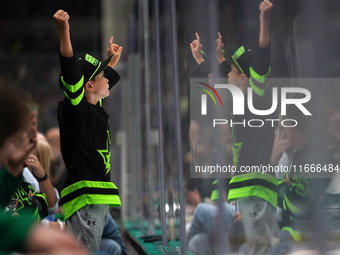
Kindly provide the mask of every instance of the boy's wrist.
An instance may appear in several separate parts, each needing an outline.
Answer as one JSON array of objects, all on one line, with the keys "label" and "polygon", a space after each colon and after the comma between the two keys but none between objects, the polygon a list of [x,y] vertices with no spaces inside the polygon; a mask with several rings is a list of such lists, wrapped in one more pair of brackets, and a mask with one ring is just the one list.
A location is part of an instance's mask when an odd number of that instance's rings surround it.
[{"label": "boy's wrist", "polygon": [[261,13],[259,17],[260,19],[261,24],[262,22],[265,23],[269,23],[270,18],[271,14],[272,13]]},{"label": "boy's wrist", "polygon": [[218,60],[220,64],[226,60],[223,56],[221,57],[219,57]]},{"label": "boy's wrist", "polygon": [[69,31],[61,30],[63,31],[59,30],[59,34],[60,38],[70,37]]},{"label": "boy's wrist", "polygon": [[197,63],[200,64],[203,62],[204,62],[204,61],[203,57],[197,57],[199,58],[195,58]]}]

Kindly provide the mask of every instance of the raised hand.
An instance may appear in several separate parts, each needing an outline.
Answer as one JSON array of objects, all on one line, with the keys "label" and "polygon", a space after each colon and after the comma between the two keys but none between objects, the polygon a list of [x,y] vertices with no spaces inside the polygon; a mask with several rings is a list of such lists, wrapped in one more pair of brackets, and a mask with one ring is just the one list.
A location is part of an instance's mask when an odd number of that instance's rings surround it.
[{"label": "raised hand", "polygon": [[70,25],[69,27],[69,22],[68,22],[70,17],[69,17],[68,13],[62,10],[58,10],[53,16],[53,18],[55,21],[57,25],[59,31],[69,31]]},{"label": "raised hand", "polygon": [[190,46],[193,56],[198,64],[200,64],[204,61],[201,50],[202,48],[202,44],[201,46],[200,39],[198,33],[196,33],[196,40],[194,40],[191,44],[190,42]]},{"label": "raised hand", "polygon": [[259,43],[259,47],[264,48],[268,46],[269,44],[269,25],[270,15],[273,5],[269,0],[265,0],[260,4],[259,8],[260,12],[260,28]]},{"label": "raised hand", "polygon": [[69,17],[68,13],[62,10],[58,10],[54,15],[53,18],[55,21],[59,31],[60,43],[60,52],[62,56],[67,57],[69,58],[73,56],[73,50],[70,37],[70,33],[69,29],[70,29],[69,21]]},{"label": "raised hand", "polygon": [[114,55],[111,60],[108,66],[112,68],[116,65],[120,58],[123,47],[113,43],[113,36],[112,36],[109,41],[109,45],[107,51],[107,57],[109,57],[114,54]]},{"label": "raised hand", "polygon": [[265,1],[261,2],[259,7],[260,13],[260,21],[267,22],[269,21],[270,17],[270,15],[273,5],[269,0],[263,0]]},{"label": "raised hand", "polygon": [[45,176],[45,173],[43,168],[38,158],[32,153],[27,157],[25,163],[28,168],[33,174],[35,177],[42,178]]},{"label": "raised hand", "polygon": [[224,55],[222,51],[224,49],[224,45],[222,41],[222,37],[219,31],[218,34],[218,39],[216,39],[215,44],[216,57],[220,64],[221,63],[224,61],[225,61]]},{"label": "raised hand", "polygon": [[285,134],[283,129],[282,127],[278,129],[282,130],[280,134],[276,134],[275,137],[272,150],[271,157],[270,161],[272,165],[277,165],[283,153],[289,149],[290,148],[290,144],[288,139]]}]

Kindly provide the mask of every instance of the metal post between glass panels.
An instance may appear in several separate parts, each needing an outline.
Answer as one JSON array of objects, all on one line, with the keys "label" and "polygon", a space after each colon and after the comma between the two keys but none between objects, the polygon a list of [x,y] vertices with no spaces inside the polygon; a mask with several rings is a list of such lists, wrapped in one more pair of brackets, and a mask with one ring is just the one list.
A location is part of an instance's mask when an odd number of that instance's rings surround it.
[{"label": "metal post between glass panels", "polygon": [[[208,6],[208,17],[210,17],[208,21],[208,27],[209,31],[208,35],[209,39],[209,50],[212,54],[210,55],[215,55],[215,40],[212,38],[217,38],[219,29],[217,25],[218,24],[217,17],[219,17],[218,12],[218,1],[214,0],[210,0]],[[214,238],[218,239],[214,240],[216,244],[214,251],[217,254],[223,254],[227,252],[228,248],[226,242],[225,242],[228,238],[224,230],[229,229],[228,222],[225,217],[221,217],[221,224],[216,225],[215,233],[217,233]],[[223,216],[227,214],[225,209],[224,202],[225,185],[226,180],[224,174],[219,174],[218,188],[219,198],[217,204],[218,210],[220,215]],[[221,143],[222,141],[222,134],[221,127],[217,127],[215,130],[215,139],[214,143],[216,147],[216,152],[214,155],[214,160],[218,165],[222,165],[222,149],[223,147]],[[221,74],[220,74],[217,61],[212,61],[212,67],[214,80],[214,84],[219,83],[219,79],[221,79]],[[213,112],[217,116],[221,116],[222,109],[218,108]],[[224,81],[222,79],[222,84]]]},{"label": "metal post between glass panels", "polygon": [[186,244],[185,213],[184,195],[183,178],[183,164],[182,141],[181,127],[180,104],[179,77],[178,61],[177,30],[176,0],[170,0],[171,4],[171,9],[170,7],[171,15],[171,24],[172,34],[173,54],[174,76],[174,89],[175,111],[175,134],[177,150],[177,162],[178,180],[178,184],[180,211],[180,233],[181,255],[186,254],[187,250]]},{"label": "metal post between glass panels", "polygon": [[149,11],[148,0],[144,0],[142,5],[143,9],[143,15],[144,37],[144,69],[145,75],[144,79],[145,83],[145,93],[146,101],[145,105],[146,117],[146,140],[147,146],[146,151],[147,161],[146,159],[147,181],[148,208],[148,235],[153,235],[154,233],[153,205],[153,197],[154,191],[152,168],[152,162],[151,155],[152,151],[151,144],[151,131],[150,108],[150,88],[151,84],[150,73],[150,60],[149,31]]},{"label": "metal post between glass panels", "polygon": [[[128,200],[128,212],[130,215],[130,219],[136,221],[137,219],[141,220],[140,217],[142,210],[142,203],[143,199],[142,194],[142,169],[141,150],[141,128],[140,87],[141,83],[140,78],[140,57],[138,53],[130,53],[128,59],[128,75],[129,73],[127,88],[127,94],[131,98],[127,100],[131,108],[129,112],[129,124],[128,131],[129,147],[128,149],[130,157],[137,160],[128,160],[129,178],[128,183],[133,187],[137,187],[137,192],[130,192]],[[137,200],[140,204],[135,204]]]},{"label": "metal post between glass panels", "polygon": [[158,153],[159,161],[159,178],[160,200],[160,212],[161,220],[162,236],[162,240],[163,246],[167,245],[167,235],[166,223],[165,200],[165,196],[164,191],[165,187],[164,174],[164,159],[163,130],[162,121],[163,123],[162,108],[162,98],[161,77],[161,73],[160,50],[160,46],[159,23],[159,4],[158,0],[155,0],[154,3],[155,27],[155,33],[156,55],[156,79],[157,91],[158,121],[158,125],[159,147]]}]

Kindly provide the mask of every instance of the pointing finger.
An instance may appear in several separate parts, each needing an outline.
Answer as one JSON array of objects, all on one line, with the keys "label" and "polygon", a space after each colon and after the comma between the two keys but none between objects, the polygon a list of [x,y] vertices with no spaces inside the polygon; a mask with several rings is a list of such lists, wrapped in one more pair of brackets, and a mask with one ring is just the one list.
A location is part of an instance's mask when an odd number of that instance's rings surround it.
[{"label": "pointing finger", "polygon": [[197,41],[200,41],[200,38],[197,32],[196,33],[196,37]]}]

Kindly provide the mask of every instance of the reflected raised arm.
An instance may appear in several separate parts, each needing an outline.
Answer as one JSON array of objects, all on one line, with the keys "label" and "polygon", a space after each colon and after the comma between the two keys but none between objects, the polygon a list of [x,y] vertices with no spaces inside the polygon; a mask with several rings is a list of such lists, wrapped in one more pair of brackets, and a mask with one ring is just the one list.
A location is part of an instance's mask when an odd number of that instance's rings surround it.
[{"label": "reflected raised arm", "polygon": [[191,44],[190,42],[190,46],[193,56],[198,64],[200,64],[204,61],[201,50],[202,48],[202,46],[200,42],[200,38],[197,32],[196,35],[196,40],[194,40]]},{"label": "reflected raised arm", "polygon": [[260,12],[260,28],[259,43],[259,47],[265,48],[266,47],[269,45],[269,25],[270,15],[273,5],[269,0],[265,0],[260,4],[259,8]]}]

